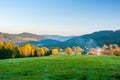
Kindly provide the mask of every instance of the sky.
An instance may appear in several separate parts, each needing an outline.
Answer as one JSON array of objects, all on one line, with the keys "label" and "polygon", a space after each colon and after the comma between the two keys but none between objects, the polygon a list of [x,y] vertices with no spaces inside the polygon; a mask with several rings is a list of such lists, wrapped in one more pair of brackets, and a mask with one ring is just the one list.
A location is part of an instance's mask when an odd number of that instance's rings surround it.
[{"label": "sky", "polygon": [[42,34],[46,34],[50,35],[54,34],[59,35],[79,35],[91,33],[95,31],[106,30],[115,30],[120,29],[120,0],[0,0],[0,32],[10,33],[15,34],[24,32],[28,32],[41,35]]}]

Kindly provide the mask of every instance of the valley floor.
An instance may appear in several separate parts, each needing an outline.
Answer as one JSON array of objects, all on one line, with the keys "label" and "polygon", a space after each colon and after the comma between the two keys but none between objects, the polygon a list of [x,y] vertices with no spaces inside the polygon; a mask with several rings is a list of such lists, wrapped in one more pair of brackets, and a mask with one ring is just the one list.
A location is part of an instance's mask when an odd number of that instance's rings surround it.
[{"label": "valley floor", "polygon": [[120,80],[120,57],[114,56],[93,56],[69,55],[61,55],[57,56],[53,56],[39,57],[23,58],[11,59],[0,60],[0,80]]}]

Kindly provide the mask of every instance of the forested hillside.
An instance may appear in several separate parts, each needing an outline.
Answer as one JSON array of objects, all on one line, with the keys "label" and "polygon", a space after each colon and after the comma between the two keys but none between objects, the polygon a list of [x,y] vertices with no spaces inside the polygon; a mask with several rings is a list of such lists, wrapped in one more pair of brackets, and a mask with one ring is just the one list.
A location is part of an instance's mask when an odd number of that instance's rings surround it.
[{"label": "forested hillside", "polygon": [[83,48],[89,48],[94,47],[95,48],[100,47],[105,44],[109,45],[112,44],[116,44],[120,45],[120,30],[112,31],[114,30],[103,30],[105,31],[100,31],[92,33],[93,34],[88,34],[73,38],[68,40],[64,42],[58,43],[57,44],[45,45],[48,47],[57,47],[66,48],[68,46],[72,47],[73,46],[79,46]]}]

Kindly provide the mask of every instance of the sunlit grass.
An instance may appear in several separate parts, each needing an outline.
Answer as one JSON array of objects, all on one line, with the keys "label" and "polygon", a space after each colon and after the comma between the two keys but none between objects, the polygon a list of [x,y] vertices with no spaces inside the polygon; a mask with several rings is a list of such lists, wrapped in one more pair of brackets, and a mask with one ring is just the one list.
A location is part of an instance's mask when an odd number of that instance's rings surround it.
[{"label": "sunlit grass", "polygon": [[93,56],[69,55],[60,55],[58,56],[52,56],[40,57],[22,58],[12,59],[0,60],[0,80],[119,80],[120,78],[120,57],[112,56]]}]

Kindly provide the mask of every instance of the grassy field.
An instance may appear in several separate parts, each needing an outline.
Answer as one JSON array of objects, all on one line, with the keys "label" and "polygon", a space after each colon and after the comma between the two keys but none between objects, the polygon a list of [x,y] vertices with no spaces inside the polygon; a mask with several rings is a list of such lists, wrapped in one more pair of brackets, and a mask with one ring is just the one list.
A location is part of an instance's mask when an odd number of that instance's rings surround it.
[{"label": "grassy field", "polygon": [[12,59],[0,60],[0,80],[120,80],[120,57],[110,56],[84,56],[66,55],[60,55],[58,56],[54,56],[42,57],[38,57],[24,58]]}]

